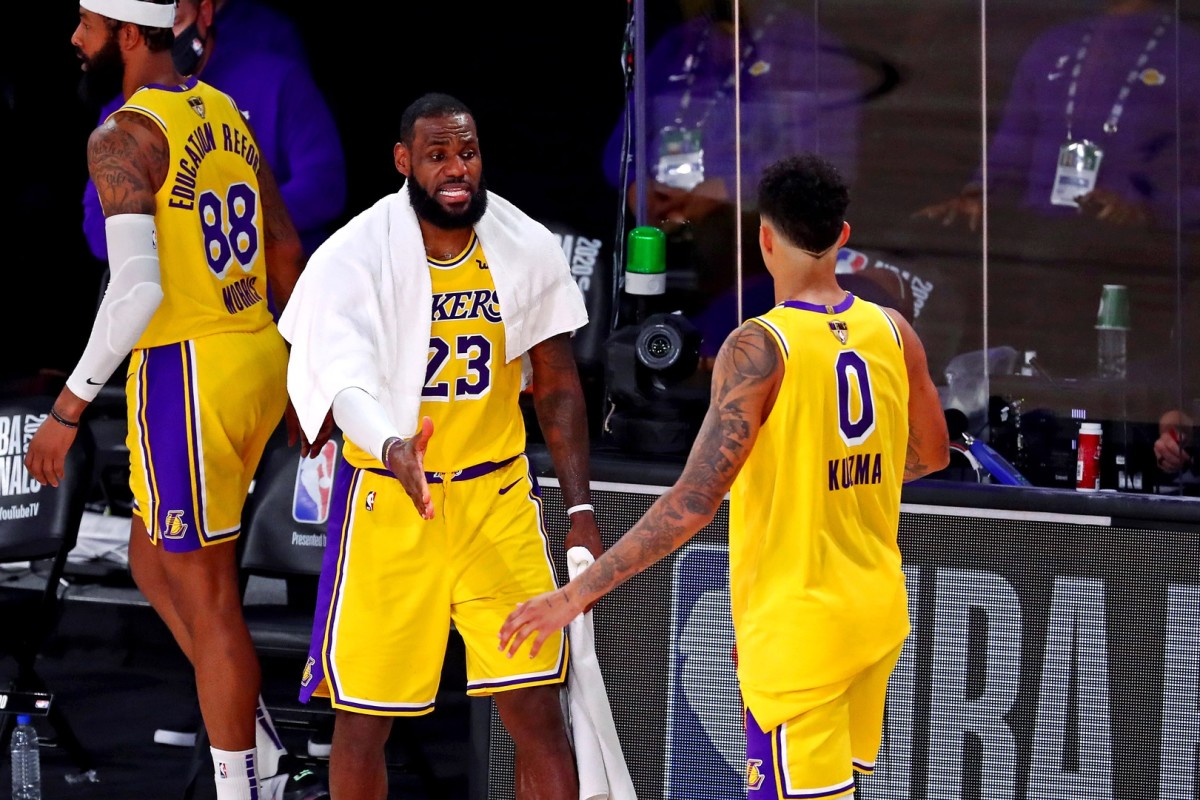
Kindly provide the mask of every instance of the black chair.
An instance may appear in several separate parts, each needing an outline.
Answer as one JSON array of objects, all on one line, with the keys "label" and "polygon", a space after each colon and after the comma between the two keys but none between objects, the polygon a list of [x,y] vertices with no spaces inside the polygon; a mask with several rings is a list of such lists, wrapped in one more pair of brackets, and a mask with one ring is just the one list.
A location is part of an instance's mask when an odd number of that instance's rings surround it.
[{"label": "black chair", "polygon": [[[1,655],[13,657],[17,670],[9,688],[14,693],[46,693],[52,698],[46,713],[57,746],[62,747],[82,774],[94,771],[93,760],[76,735],[61,706],[36,668],[44,644],[53,635],[63,609],[63,575],[69,553],[75,546],[81,520],[91,486],[94,446],[86,425],[80,427],[74,444],[67,453],[64,476],[57,487],[41,486],[28,475],[22,462],[30,440],[42,424],[57,424],[47,416],[54,400],[51,396],[35,395],[20,397],[0,397],[0,456],[2,481],[0,487],[0,563],[30,563],[30,574],[3,595],[0,616],[4,621]],[[15,721],[15,715],[0,713],[0,742],[8,743]]]}]

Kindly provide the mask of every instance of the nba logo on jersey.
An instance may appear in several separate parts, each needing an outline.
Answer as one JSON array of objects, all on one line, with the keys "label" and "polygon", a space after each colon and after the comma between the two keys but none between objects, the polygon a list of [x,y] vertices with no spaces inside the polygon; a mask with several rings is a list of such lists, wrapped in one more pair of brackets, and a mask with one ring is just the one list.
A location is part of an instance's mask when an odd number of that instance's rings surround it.
[{"label": "nba logo on jersey", "polygon": [[293,519],[298,523],[323,524],[328,520],[331,492],[337,456],[337,444],[333,441],[327,441],[317,458],[300,457],[298,464],[293,504]]}]

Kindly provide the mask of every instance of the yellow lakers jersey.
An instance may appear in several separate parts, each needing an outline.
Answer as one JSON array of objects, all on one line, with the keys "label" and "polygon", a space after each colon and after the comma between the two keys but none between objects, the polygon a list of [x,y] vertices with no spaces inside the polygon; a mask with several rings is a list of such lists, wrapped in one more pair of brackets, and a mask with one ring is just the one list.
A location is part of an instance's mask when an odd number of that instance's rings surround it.
[{"label": "yellow lakers jersey", "polygon": [[[482,247],[474,233],[469,244],[458,257],[450,261],[428,260],[432,281],[432,320],[426,375],[419,414],[432,418],[434,432],[425,455],[424,466],[429,472],[450,472],[489,461],[501,461],[524,451],[527,434],[519,404],[522,381],[521,360],[505,361],[505,333],[500,304]],[[348,441],[343,451],[348,461],[358,467],[379,466],[380,454],[368,454]]]},{"label": "yellow lakers jersey", "polygon": [[262,155],[233,99],[222,92],[194,78],[179,86],[146,86],[134,93],[118,111],[139,113],[154,121],[165,134],[169,147],[167,179],[156,195],[155,223],[164,300],[135,346],[146,349],[220,332],[257,331],[273,321],[268,305],[261,202],[257,174]]},{"label": "yellow lakers jersey", "polygon": [[908,381],[900,333],[882,308],[848,294],[837,307],[787,301],[751,321],[762,326],[777,343],[785,364],[777,399],[730,491],[730,591],[739,660],[739,678],[749,707],[763,724],[778,724],[791,716],[772,705],[780,693],[825,685],[846,678],[892,651],[908,634],[907,600],[897,539],[900,500],[908,438]]}]

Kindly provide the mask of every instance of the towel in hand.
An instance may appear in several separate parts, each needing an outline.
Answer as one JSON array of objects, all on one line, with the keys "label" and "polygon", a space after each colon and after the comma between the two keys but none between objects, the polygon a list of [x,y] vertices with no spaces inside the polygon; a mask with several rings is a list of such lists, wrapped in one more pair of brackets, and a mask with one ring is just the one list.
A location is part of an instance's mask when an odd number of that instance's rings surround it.
[{"label": "towel in hand", "polygon": [[[575,618],[568,626],[570,653],[567,686],[569,715],[579,777],[580,800],[636,800],[637,796],[623,754],[612,716],[605,685],[596,655],[592,616],[590,610]],[[567,552],[569,577],[573,578],[593,563],[593,557],[586,548],[577,546]]]}]

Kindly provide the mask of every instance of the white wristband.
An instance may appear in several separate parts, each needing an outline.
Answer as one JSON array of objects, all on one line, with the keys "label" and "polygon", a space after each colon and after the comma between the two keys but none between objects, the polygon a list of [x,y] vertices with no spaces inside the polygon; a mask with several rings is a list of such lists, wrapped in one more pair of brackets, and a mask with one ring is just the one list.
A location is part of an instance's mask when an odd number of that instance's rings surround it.
[{"label": "white wristband", "polygon": [[585,511],[594,512],[594,506],[585,502],[584,504],[580,504],[567,508],[566,515],[569,517],[578,512]]}]

